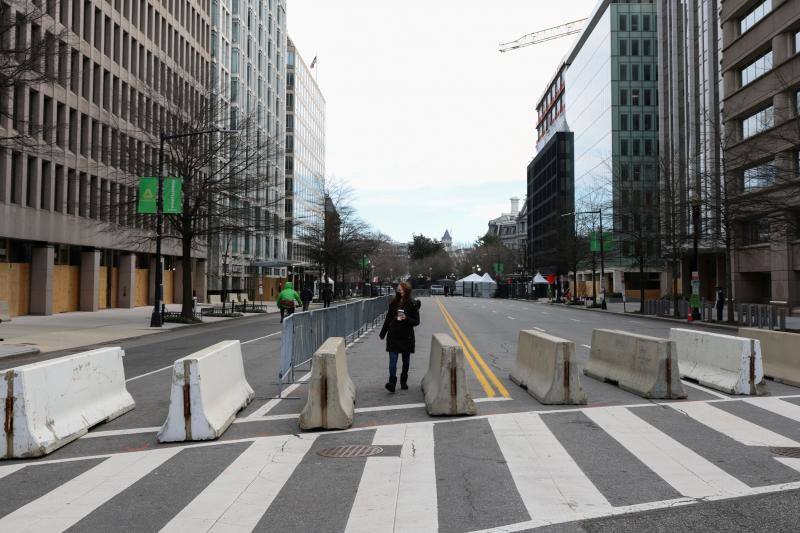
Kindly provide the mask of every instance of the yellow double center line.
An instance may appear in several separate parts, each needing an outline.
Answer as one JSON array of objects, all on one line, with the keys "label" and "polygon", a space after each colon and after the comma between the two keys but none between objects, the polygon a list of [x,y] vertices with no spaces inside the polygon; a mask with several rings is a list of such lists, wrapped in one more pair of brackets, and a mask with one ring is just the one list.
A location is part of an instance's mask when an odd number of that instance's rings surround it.
[{"label": "yellow double center line", "polygon": [[506,398],[510,397],[509,393],[502,383],[492,371],[450,314],[442,303],[439,298],[436,298],[436,302],[440,309],[454,336],[464,352],[466,358],[473,372],[483,388],[488,397],[494,397],[498,394]]}]

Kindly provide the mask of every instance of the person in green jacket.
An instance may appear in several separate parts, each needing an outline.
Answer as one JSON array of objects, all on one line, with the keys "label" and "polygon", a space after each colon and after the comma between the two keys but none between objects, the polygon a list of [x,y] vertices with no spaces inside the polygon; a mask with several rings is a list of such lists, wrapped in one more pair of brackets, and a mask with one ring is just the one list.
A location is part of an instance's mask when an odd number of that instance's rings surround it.
[{"label": "person in green jacket", "polygon": [[281,321],[282,323],[285,317],[293,314],[295,309],[295,303],[302,305],[302,301],[299,294],[293,289],[293,282],[286,282],[285,286],[278,296],[277,301],[277,305],[281,314]]}]

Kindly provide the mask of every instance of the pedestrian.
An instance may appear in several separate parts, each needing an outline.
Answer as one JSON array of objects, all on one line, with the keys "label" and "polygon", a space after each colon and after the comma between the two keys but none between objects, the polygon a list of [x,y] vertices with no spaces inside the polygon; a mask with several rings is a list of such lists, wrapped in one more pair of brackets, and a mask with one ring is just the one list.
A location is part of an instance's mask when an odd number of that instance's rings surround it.
[{"label": "pedestrian", "polygon": [[324,288],[323,287],[321,297],[322,295],[324,309],[330,307],[333,294],[333,292],[329,283],[325,283]]},{"label": "pedestrian", "polygon": [[306,286],[301,290],[300,296],[302,303],[304,312],[308,310],[310,304],[313,299],[313,291]]},{"label": "pedestrian", "polygon": [[402,370],[400,378],[401,389],[408,389],[407,383],[410,366],[410,356],[415,350],[415,338],[413,328],[420,324],[419,310],[421,303],[412,297],[412,287],[406,282],[400,282],[397,287],[394,299],[390,302],[387,314],[379,336],[381,340],[386,339],[386,350],[389,354],[389,380],[385,386],[388,391],[394,393],[397,381],[396,377],[398,356],[402,354]]},{"label": "pedestrian", "polygon": [[450,286],[446,285],[444,287],[444,296],[447,297],[449,296],[449,287]]},{"label": "pedestrian", "polygon": [[288,281],[287,281],[284,288],[279,294],[277,300],[277,305],[281,314],[281,324],[285,317],[293,314],[295,309],[295,303],[303,305],[299,294],[293,289],[293,283]]}]

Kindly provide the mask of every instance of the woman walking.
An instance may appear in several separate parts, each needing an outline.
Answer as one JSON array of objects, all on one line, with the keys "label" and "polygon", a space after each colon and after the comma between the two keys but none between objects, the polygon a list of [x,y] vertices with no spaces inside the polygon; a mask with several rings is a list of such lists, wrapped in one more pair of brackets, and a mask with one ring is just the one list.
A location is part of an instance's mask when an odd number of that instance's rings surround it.
[{"label": "woman walking", "polygon": [[386,339],[386,349],[389,354],[389,381],[385,386],[391,393],[395,392],[397,380],[396,376],[398,356],[402,354],[402,370],[400,378],[401,389],[408,389],[407,383],[410,366],[410,354],[414,352],[415,346],[414,327],[420,324],[419,312],[420,302],[412,298],[412,287],[406,282],[401,282],[397,287],[394,299],[390,302],[389,307],[380,335],[381,339]]}]

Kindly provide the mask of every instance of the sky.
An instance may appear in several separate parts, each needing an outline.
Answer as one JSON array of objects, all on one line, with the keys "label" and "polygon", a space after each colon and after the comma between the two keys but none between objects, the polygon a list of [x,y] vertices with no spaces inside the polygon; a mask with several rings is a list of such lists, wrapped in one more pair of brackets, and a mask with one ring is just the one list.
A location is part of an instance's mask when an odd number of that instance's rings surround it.
[{"label": "sky", "polygon": [[510,210],[510,198],[517,195],[524,202],[527,164],[535,154],[537,102],[573,42],[575,35],[505,53],[498,53],[498,45],[526,34],[589,16],[597,0],[491,0],[405,0],[287,0],[287,30],[307,64],[318,57],[315,74],[326,100],[326,177],[347,183],[355,190],[355,205],[362,218],[397,241],[406,242],[419,233],[438,239],[449,228],[455,243],[470,243],[486,233],[488,221]]}]

